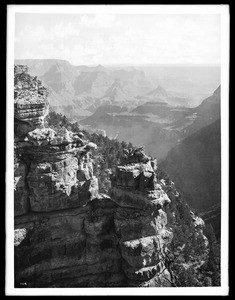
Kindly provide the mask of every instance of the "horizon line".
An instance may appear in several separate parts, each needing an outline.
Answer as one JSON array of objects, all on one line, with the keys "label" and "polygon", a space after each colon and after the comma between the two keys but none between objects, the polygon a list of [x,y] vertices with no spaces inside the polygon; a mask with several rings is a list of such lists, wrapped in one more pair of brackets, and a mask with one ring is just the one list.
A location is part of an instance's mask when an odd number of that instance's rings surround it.
[{"label": "horizon line", "polygon": [[219,67],[222,65],[219,63],[141,63],[133,63],[124,63],[114,64],[116,63],[110,64],[103,64],[99,63],[93,64],[75,64],[70,62],[69,60],[57,58],[14,58],[14,61],[19,60],[55,60],[67,62],[73,66],[85,66],[90,67],[105,66],[107,67],[124,66],[130,67],[135,66],[215,66]]}]

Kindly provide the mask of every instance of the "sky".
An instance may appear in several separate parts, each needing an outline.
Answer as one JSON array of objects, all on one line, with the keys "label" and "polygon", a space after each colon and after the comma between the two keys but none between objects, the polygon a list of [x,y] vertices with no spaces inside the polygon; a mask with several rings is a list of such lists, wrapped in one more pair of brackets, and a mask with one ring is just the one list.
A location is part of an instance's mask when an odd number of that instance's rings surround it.
[{"label": "sky", "polygon": [[15,18],[15,59],[46,59],[50,58],[67,60],[74,65],[125,65],[172,64],[220,64],[220,14],[214,14],[115,14],[111,13],[101,14],[63,14],[16,13]]}]

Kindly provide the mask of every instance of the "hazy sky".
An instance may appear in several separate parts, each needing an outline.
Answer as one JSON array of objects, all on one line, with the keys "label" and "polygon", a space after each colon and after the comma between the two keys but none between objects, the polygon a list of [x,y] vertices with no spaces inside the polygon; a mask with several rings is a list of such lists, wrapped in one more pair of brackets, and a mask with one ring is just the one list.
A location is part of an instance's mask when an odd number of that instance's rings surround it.
[{"label": "hazy sky", "polygon": [[75,65],[83,64],[87,65],[108,64],[204,64],[220,64],[220,15],[210,14],[186,14],[182,15],[150,14],[104,14],[51,14],[17,13],[15,20],[15,58],[21,59],[30,58],[51,58],[64,59]]}]

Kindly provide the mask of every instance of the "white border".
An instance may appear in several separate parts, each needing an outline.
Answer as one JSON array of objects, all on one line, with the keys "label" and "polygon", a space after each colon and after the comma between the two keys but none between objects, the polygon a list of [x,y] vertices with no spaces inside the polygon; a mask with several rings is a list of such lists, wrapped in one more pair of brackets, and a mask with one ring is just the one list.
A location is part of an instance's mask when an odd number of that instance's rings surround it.
[{"label": "white border", "polygon": [[[229,26],[230,22],[229,17],[229,11],[224,9],[221,15],[221,275],[222,273],[221,282],[221,286],[225,288],[228,284],[228,263],[229,263],[228,252],[229,238],[228,240],[229,228],[229,185],[228,187],[229,181],[229,44],[230,46],[229,33],[230,33]],[[228,8],[227,6],[222,8]]]},{"label": "white border", "polygon": [[[6,174],[6,183],[7,187],[6,192],[6,280],[5,291],[6,295],[228,295],[229,290],[228,283],[228,197],[229,145],[229,81],[229,5],[8,5],[7,10],[7,115],[7,132],[6,151],[7,155]],[[13,130],[14,110],[13,102],[14,96],[14,43],[15,21],[15,13],[41,13],[72,13],[85,13],[104,14],[108,13],[135,14],[221,14],[221,133],[222,169],[221,173],[222,177],[222,206],[221,239],[221,287],[213,287],[167,288],[63,288],[30,288],[24,289],[14,288],[14,259],[13,255],[14,251],[13,241],[14,223],[14,211],[13,207],[14,191],[13,185],[14,169],[14,134]]]},{"label": "white border", "polygon": [[47,14],[59,13],[64,14],[71,13],[69,14],[77,13],[81,14],[85,13],[94,14],[154,14],[220,14],[226,13],[222,11],[228,11],[228,5],[141,5],[118,5],[109,4],[105,5],[17,5],[9,5],[7,6],[15,12],[22,13],[39,13]]}]

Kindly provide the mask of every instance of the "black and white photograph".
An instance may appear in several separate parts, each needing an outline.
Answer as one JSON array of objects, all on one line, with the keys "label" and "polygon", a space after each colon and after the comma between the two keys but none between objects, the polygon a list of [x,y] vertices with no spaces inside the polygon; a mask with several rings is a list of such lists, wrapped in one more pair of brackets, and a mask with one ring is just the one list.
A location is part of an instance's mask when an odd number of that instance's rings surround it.
[{"label": "black and white photograph", "polygon": [[6,229],[6,279],[5,294],[13,295],[228,295],[228,210],[229,80],[229,5],[31,5],[7,5],[7,72]]}]

